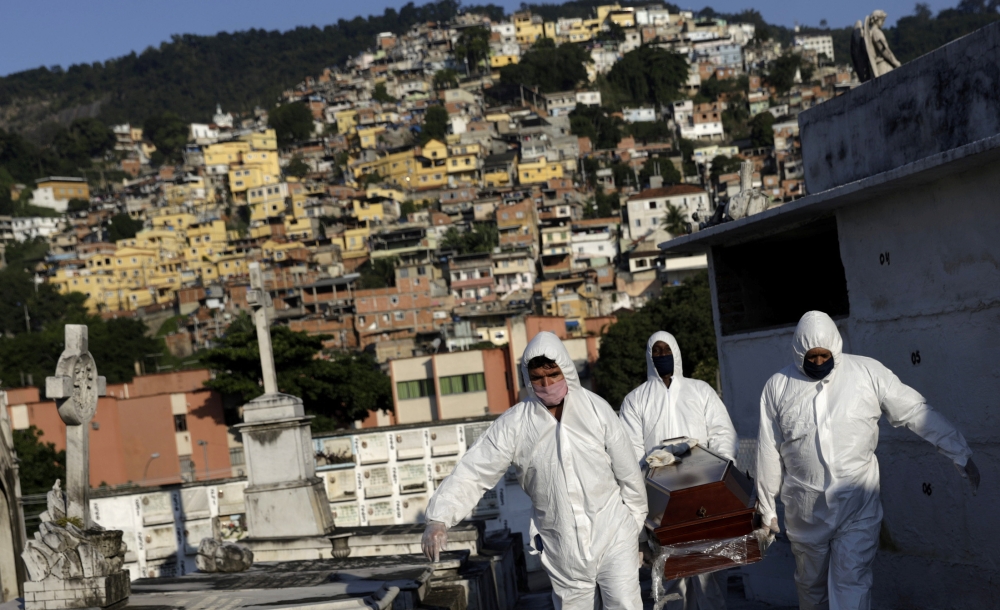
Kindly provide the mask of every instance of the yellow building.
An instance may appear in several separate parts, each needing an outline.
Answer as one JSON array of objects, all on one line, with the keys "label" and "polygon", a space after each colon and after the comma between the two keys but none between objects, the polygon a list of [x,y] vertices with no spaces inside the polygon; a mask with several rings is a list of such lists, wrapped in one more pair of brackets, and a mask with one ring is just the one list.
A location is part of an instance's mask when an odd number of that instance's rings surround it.
[{"label": "yellow building", "polygon": [[523,162],[517,165],[518,182],[522,185],[544,183],[551,179],[562,178],[564,174],[562,165],[558,162],[548,162],[544,157],[540,157],[537,161],[531,162]]},{"label": "yellow building", "polygon": [[515,28],[515,35],[518,43],[524,45],[534,44],[538,39],[544,37],[544,25],[540,17],[534,16],[527,12],[522,13],[515,13],[513,17]]},{"label": "yellow building", "polygon": [[353,215],[360,223],[367,223],[372,222],[379,223],[385,219],[384,209],[382,203],[371,203],[366,200],[360,200],[356,199],[352,201]]},{"label": "yellow building", "polygon": [[362,149],[373,149],[377,148],[380,134],[386,132],[386,128],[380,125],[368,128],[358,129],[359,147]]},{"label": "yellow building", "polygon": [[334,113],[337,129],[340,134],[349,134],[354,131],[357,125],[357,110],[345,110]]},{"label": "yellow building", "polygon": [[276,177],[280,176],[279,154],[275,151],[259,150],[255,150],[245,152],[241,154],[241,163],[243,167],[258,167],[265,176],[265,184],[269,181],[277,181]]},{"label": "yellow building", "polygon": [[304,241],[318,239],[321,235],[321,224],[319,218],[296,217],[286,216],[284,220],[285,234],[288,239]]},{"label": "yellow building", "polygon": [[356,258],[368,255],[367,241],[371,234],[370,229],[366,225],[357,228],[345,230],[343,235],[344,245],[342,252],[342,258]]},{"label": "yellow building", "polygon": [[54,199],[59,200],[82,199],[90,200],[89,187],[85,179],[77,177],[47,177],[36,180],[36,189],[51,189]]},{"label": "yellow building", "polygon": [[275,129],[267,129],[262,132],[253,132],[243,137],[243,140],[249,143],[252,149],[258,151],[277,151],[277,141]]},{"label": "yellow building", "polygon": [[213,261],[215,265],[217,277],[224,279],[234,276],[243,275],[247,273],[246,258],[244,254],[236,254],[218,257]]},{"label": "yellow building", "polygon": [[154,229],[160,229],[179,232],[186,231],[189,226],[197,222],[196,216],[183,212],[178,213],[166,213],[153,217],[152,222]]},{"label": "yellow building", "polygon": [[250,150],[250,146],[249,142],[241,141],[233,141],[214,144],[207,146],[203,148],[203,154],[206,166],[227,165],[239,163],[241,154]]}]

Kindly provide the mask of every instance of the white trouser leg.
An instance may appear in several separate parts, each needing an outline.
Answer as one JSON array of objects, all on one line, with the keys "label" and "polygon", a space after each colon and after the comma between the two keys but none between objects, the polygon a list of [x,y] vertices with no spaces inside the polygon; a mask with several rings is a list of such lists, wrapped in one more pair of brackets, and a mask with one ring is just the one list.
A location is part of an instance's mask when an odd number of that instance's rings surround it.
[{"label": "white trouser leg", "polygon": [[639,570],[641,563],[636,536],[622,535],[607,551],[600,560],[597,573],[597,582],[605,610],[629,610],[642,608],[639,578]]},{"label": "white trouser leg", "polygon": [[877,550],[881,521],[880,517],[859,520],[848,525],[835,535],[831,543],[829,574],[829,610],[869,610],[871,605],[871,590],[873,582],[872,567]]},{"label": "white trouser leg", "polygon": [[817,545],[798,543],[792,541],[791,545],[796,564],[795,578],[801,610],[829,610],[828,585],[830,554],[830,544],[826,543]]}]

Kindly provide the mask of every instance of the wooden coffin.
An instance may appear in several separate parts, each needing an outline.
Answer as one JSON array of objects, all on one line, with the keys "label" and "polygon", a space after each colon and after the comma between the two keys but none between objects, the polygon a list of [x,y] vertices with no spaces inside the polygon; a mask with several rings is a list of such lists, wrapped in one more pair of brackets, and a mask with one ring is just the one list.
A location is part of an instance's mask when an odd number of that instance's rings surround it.
[{"label": "wooden coffin", "polygon": [[[671,546],[698,541],[727,540],[749,535],[760,525],[756,523],[756,496],[755,487],[749,478],[738,470],[733,463],[705,448],[698,446],[680,456],[680,463],[648,470],[645,481],[648,499],[648,515],[646,524],[661,546]],[[761,560],[762,556],[755,538],[751,536],[744,551],[735,553],[735,557],[745,556],[746,561],[736,561],[726,556],[736,549],[728,549],[720,555],[698,554],[677,556],[667,560],[665,578],[683,577]]]}]

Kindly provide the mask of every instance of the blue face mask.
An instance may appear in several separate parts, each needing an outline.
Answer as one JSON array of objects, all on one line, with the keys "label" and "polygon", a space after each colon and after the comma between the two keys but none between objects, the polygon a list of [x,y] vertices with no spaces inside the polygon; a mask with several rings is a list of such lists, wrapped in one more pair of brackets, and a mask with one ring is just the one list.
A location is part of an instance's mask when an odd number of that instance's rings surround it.
[{"label": "blue face mask", "polygon": [[815,364],[806,359],[803,362],[803,370],[807,376],[815,380],[822,380],[834,369],[834,359],[832,355],[827,361],[820,365]]},{"label": "blue face mask", "polygon": [[657,372],[661,377],[665,375],[673,375],[674,371],[674,358],[672,354],[665,356],[653,356],[652,359],[653,365]]}]

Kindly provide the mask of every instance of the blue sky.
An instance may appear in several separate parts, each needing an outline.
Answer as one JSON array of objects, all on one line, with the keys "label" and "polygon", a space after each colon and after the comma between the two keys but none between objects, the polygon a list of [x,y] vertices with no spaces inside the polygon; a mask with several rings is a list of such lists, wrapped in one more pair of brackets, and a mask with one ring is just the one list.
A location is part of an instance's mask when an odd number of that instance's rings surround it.
[{"label": "blue sky", "polygon": [[[368,0],[361,2],[346,0],[182,0],[19,0],[4,0],[3,5],[3,34],[0,38],[0,76],[35,67],[101,61],[157,45],[176,33],[210,34],[254,28],[286,30],[301,25],[326,25],[339,19],[382,12],[388,6],[401,7],[405,0]],[[754,6],[768,22],[791,26],[796,22],[816,26],[822,18],[832,27],[849,25],[875,8],[886,10],[891,24],[899,17],[913,12],[915,0],[840,0],[836,2],[809,0],[708,0],[690,3],[682,1],[674,3],[696,10],[708,5],[721,12],[735,12]],[[934,12],[956,5],[958,0],[926,0]],[[520,6],[520,0],[491,0],[511,10]],[[487,4],[489,0],[466,0],[464,4]]]}]

